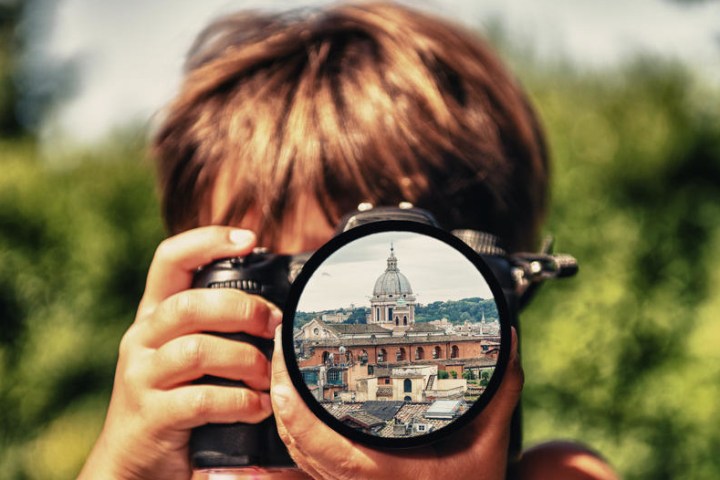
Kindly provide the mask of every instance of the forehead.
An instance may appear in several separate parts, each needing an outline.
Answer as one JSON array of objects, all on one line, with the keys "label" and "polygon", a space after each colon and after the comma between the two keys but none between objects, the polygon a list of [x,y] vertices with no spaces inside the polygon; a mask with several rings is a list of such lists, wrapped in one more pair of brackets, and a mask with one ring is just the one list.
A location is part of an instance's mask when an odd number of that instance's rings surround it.
[{"label": "forehead", "polygon": [[[335,225],[329,224],[323,211],[315,197],[307,193],[301,193],[296,200],[292,202],[288,210],[282,218],[278,237],[272,249],[277,253],[294,254],[316,250],[333,237],[335,230]],[[220,174],[212,193],[210,211],[210,223],[221,223],[234,198],[232,186],[226,175]],[[258,234],[263,234],[257,230],[262,223],[261,206],[256,204],[251,206],[243,217],[232,226],[251,230]]]}]

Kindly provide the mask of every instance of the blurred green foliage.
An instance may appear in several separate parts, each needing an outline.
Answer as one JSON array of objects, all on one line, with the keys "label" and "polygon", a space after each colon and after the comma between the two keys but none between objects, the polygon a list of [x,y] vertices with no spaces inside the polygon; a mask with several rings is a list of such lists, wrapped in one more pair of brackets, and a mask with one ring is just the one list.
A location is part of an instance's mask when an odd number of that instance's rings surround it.
[{"label": "blurred green foliage", "polygon": [[110,392],[119,339],[133,318],[154,247],[163,238],[151,171],[144,162],[138,142],[129,145],[117,144],[98,154],[79,160],[79,165],[69,170],[50,170],[40,162],[31,141],[0,141],[0,319],[0,468],[3,478],[73,478],[100,429]]},{"label": "blurred green foliage", "polygon": [[548,130],[555,157],[554,196],[548,228],[560,241],[560,250],[576,254],[582,268],[577,279],[548,285],[522,319],[527,387],[524,398],[527,441],[532,442],[559,436],[582,440],[602,452],[629,479],[720,479],[720,433],[714,426],[720,424],[720,274],[717,260],[720,240],[720,91],[699,85],[682,67],[645,57],[617,73],[579,75],[560,69],[534,75],[531,89]]},{"label": "blurred green foliage", "polygon": [[[680,66],[645,58],[615,73],[581,74],[566,67],[546,68],[528,67],[521,74],[546,123],[555,162],[552,207],[547,230],[557,235],[560,250],[576,254],[582,269],[577,278],[546,285],[522,318],[523,357],[526,371],[525,426],[526,444],[557,438],[577,439],[600,451],[629,479],[720,479],[720,409],[720,271],[716,255],[720,252],[720,114],[718,90],[701,86]],[[132,320],[152,254],[163,234],[150,166],[144,159],[142,136],[126,135],[72,161],[73,167],[52,167],[40,159],[35,141],[22,136],[0,140],[0,472],[5,479],[68,479],[75,475],[100,430],[110,393],[119,339]]]}]

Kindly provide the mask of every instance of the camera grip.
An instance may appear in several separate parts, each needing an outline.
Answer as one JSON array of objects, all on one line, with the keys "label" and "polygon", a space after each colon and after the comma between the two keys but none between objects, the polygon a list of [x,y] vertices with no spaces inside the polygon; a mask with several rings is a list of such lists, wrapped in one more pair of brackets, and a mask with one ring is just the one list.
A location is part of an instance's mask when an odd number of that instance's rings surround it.
[{"label": "camera grip", "polygon": [[[209,424],[193,429],[190,441],[191,462],[194,468],[199,469],[255,466],[266,467],[286,467],[294,465],[278,435],[274,417],[272,416],[257,424],[236,423],[232,424]],[[269,360],[272,356],[273,340],[259,338],[241,333],[234,334],[216,334],[216,335],[251,344],[257,347]],[[246,386],[243,382],[224,379],[212,376],[203,376],[198,383],[235,387]]]},{"label": "camera grip", "polygon": [[[227,424],[208,424],[192,430],[190,441],[190,451],[191,463],[194,469],[214,469],[251,467],[268,468],[286,468],[295,466],[284,444],[278,435],[274,416],[256,424],[239,423]],[[287,277],[287,260],[281,257],[250,254],[248,257],[218,260],[196,272],[192,288],[233,288],[260,295],[281,306],[289,284]],[[255,337],[244,333],[211,333],[215,335],[254,345],[270,360],[272,356],[274,344],[273,340]],[[232,387],[245,387],[244,382],[211,376],[203,376],[196,383],[218,385]]]}]

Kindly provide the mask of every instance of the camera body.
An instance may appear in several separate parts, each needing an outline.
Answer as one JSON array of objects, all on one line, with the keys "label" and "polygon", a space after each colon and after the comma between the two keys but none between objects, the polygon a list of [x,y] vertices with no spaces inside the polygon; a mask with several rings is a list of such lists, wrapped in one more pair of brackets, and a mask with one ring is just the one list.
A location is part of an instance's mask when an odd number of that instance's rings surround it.
[{"label": "camera body", "polygon": [[[274,416],[258,424],[211,424],[194,429],[190,440],[191,462],[195,469],[227,468],[290,468],[294,466],[285,446],[278,436]],[[458,230],[451,233],[469,246],[481,257],[499,284],[507,308],[510,325],[518,329],[518,312],[538,283],[547,278],[573,275],[578,269],[573,257],[552,255],[545,253],[508,256],[493,236],[472,230]],[[234,288],[262,296],[284,310],[292,284],[311,254],[280,255],[258,248],[245,257],[222,259],[199,269],[194,278],[193,288]],[[335,234],[339,234],[359,226],[377,222],[390,221],[413,222],[437,228],[440,227],[429,212],[402,203],[400,207],[373,208],[363,205],[343,219]],[[270,359],[272,355],[274,341],[237,333],[218,335],[255,345]],[[520,452],[521,442],[520,413],[518,408],[513,419],[511,428],[510,459]],[[243,386],[242,382],[207,376],[200,379],[198,383]]]},{"label": "camera body", "polygon": [[[274,418],[271,416],[258,424],[209,424],[193,429],[190,441],[191,463],[195,469],[221,468],[239,468],[253,466],[279,468],[295,466],[278,434]],[[292,256],[271,254],[257,248],[256,251],[246,256],[219,260],[198,270],[194,277],[192,288],[233,288],[264,297],[282,309],[288,295],[291,283],[289,277],[290,265],[298,263]],[[220,336],[254,345],[270,360],[273,352],[273,340],[255,337],[244,333],[214,333]],[[244,386],[243,382],[224,379],[206,375],[197,383],[231,386]]]}]

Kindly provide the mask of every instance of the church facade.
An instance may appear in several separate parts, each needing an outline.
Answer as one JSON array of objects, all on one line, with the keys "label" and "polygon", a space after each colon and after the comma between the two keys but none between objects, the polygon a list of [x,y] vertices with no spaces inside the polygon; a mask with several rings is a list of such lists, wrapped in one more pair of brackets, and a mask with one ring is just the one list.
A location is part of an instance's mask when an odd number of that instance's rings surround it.
[{"label": "church facade", "polygon": [[414,313],[416,299],[409,281],[406,276],[402,274],[398,268],[393,246],[391,244],[390,255],[387,260],[387,267],[384,273],[376,280],[370,302],[370,313],[367,324],[379,325],[389,329],[412,326],[415,322]]}]

